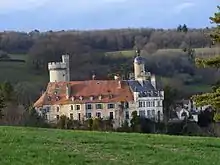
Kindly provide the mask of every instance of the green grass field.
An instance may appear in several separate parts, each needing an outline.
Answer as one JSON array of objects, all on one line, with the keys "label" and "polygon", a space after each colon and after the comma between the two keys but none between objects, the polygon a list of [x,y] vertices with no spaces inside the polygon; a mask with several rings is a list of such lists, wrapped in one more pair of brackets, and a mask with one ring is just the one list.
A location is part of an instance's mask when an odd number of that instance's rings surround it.
[{"label": "green grass field", "polygon": [[5,165],[65,165],[104,165],[162,165],[219,165],[220,159],[219,155],[220,151],[220,139],[214,138],[188,137],[183,137],[159,135],[138,134],[116,133],[87,132],[79,131],[69,131],[48,129],[44,129],[12,127],[0,127],[0,164]]},{"label": "green grass field", "polygon": [[[202,56],[212,56],[216,54],[220,54],[220,48],[214,47],[212,48],[196,48],[195,50],[197,55]],[[112,57],[117,56],[115,57],[119,56],[130,57],[134,57],[135,55],[135,50],[126,50],[124,51],[120,51],[110,52],[106,52],[106,55],[109,56],[114,56]],[[168,52],[182,52],[182,49],[159,49],[157,52],[157,53]]]}]

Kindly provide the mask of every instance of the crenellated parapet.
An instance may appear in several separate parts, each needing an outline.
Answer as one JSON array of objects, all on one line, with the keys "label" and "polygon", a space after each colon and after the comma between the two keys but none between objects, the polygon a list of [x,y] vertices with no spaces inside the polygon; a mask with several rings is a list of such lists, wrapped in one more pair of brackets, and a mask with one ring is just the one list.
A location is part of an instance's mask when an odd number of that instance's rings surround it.
[{"label": "crenellated parapet", "polygon": [[67,64],[62,62],[52,62],[48,63],[48,69],[51,70],[66,70],[67,68]]}]

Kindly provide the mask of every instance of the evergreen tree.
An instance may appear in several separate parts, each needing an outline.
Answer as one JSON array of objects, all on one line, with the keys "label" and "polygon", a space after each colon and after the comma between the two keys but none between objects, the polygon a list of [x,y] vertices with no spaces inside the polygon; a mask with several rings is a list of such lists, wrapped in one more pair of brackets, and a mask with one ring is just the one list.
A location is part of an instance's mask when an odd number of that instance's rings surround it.
[{"label": "evergreen tree", "polygon": [[186,24],[184,24],[181,29],[182,32],[187,33],[188,32],[188,28]]},{"label": "evergreen tree", "polygon": [[3,112],[2,112],[6,105],[5,104],[3,97],[0,95],[0,120],[1,120],[3,116]]},{"label": "evergreen tree", "polygon": [[[213,91],[209,93],[207,93],[200,95],[193,96],[194,101],[195,101],[198,106],[209,105],[211,105],[215,110],[215,117],[214,117],[216,121],[220,121],[220,117],[219,119],[220,113],[220,87],[219,83],[213,87]],[[215,13],[213,17],[210,17],[210,20],[217,25],[217,26],[212,34],[210,35],[213,40],[213,43],[218,44],[220,44],[220,6],[218,6],[218,12]],[[205,59],[196,59],[196,64],[201,67],[205,67],[220,68],[220,55],[217,56]]]}]

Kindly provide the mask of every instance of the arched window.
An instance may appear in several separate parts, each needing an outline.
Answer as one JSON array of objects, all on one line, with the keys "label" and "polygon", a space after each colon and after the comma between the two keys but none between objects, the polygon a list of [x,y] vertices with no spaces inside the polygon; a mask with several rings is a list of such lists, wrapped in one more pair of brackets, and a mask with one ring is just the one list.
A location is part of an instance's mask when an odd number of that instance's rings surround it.
[{"label": "arched window", "polygon": [[57,112],[59,112],[60,108],[58,106],[57,108]]}]

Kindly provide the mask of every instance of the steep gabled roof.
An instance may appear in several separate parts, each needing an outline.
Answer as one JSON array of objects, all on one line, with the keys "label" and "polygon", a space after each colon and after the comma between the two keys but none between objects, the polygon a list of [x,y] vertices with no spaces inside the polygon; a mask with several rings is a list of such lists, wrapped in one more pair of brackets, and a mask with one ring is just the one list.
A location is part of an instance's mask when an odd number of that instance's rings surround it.
[{"label": "steep gabled roof", "polygon": [[[34,105],[36,107],[40,107],[43,105],[51,105],[55,104],[59,105],[71,103],[93,103],[97,102],[103,103],[112,102],[129,101],[133,101],[133,96],[128,85],[126,81],[121,81],[121,87],[118,86],[120,86],[118,82],[118,80],[89,80],[87,81],[80,81],[62,82],[58,82],[48,83],[47,89],[45,93],[38,99]],[[66,86],[68,85],[70,89],[70,95],[69,100],[66,96]],[[101,95],[101,100],[100,98]],[[90,98],[92,97],[93,99]]]}]

